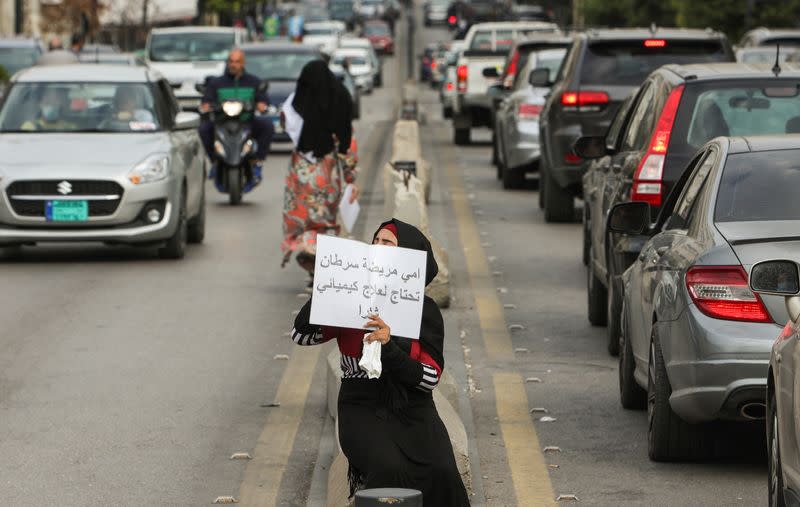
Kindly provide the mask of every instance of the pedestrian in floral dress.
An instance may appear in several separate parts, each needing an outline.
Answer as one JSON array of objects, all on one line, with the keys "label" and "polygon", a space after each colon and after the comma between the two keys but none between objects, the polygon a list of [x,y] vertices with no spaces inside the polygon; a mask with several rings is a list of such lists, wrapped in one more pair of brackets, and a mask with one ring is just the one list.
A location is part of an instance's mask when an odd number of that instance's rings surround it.
[{"label": "pedestrian in floral dress", "polygon": [[[357,157],[350,147],[355,145],[352,133],[352,119],[353,107],[350,94],[321,60],[306,63],[298,79],[296,91],[290,105],[302,119],[302,129],[291,157],[284,196],[283,223],[284,239],[280,248],[284,254],[282,266],[286,264],[295,251],[297,263],[313,276],[317,234],[339,234],[337,219],[338,207],[345,185],[355,183]],[[351,202],[357,197],[358,188],[354,186]]]}]

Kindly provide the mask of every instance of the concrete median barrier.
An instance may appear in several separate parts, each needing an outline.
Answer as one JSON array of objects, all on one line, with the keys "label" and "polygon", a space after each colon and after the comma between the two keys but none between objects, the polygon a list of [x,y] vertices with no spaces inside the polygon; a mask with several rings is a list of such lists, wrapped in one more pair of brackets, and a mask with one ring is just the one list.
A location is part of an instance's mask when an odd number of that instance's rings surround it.
[{"label": "concrete median barrier", "polygon": [[[338,349],[333,349],[327,357],[327,372],[328,410],[334,419],[335,436],[336,446],[335,456],[328,473],[328,485],[326,506],[331,507],[337,507],[353,505],[352,501],[348,500],[349,488],[347,477],[348,463],[339,446],[337,411],[338,395],[341,382],[340,353]],[[445,369],[438,386],[434,391],[433,399],[440,417],[447,429],[458,468],[468,492],[472,492],[472,483],[466,430],[456,409],[458,392],[454,377]]]}]

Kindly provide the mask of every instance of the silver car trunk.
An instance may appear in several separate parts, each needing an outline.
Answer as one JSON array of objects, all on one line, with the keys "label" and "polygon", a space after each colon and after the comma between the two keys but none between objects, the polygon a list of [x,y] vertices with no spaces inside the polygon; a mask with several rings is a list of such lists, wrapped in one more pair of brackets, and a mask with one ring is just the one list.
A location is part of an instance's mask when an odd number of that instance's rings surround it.
[{"label": "silver car trunk", "polygon": [[[800,221],[788,220],[781,221],[716,222],[716,227],[729,243],[748,274],[755,263],[766,260],[787,259],[800,262]],[[775,296],[761,296],[775,322],[782,325],[789,319],[785,306],[784,298]]]}]

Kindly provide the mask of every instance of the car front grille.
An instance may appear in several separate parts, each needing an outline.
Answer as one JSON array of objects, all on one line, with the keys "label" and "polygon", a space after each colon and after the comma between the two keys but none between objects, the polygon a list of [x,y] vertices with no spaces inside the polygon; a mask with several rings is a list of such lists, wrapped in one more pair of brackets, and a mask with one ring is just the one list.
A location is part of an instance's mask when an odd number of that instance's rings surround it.
[{"label": "car front grille", "polygon": [[[13,182],[6,190],[12,209],[18,216],[45,218],[46,201],[50,200],[69,199],[85,199],[88,203],[89,217],[104,217],[113,215],[120,203],[124,192],[123,187],[117,183],[112,181],[82,180],[40,180],[38,181],[21,181]],[[68,188],[70,192],[64,193]]]}]

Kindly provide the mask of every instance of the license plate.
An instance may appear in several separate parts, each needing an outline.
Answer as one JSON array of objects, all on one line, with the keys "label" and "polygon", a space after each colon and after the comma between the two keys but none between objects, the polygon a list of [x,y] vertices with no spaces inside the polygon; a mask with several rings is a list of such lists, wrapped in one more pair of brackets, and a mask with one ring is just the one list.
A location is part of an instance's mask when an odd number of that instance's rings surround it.
[{"label": "license plate", "polygon": [[80,222],[87,221],[89,216],[88,201],[84,200],[66,201],[60,201],[56,200],[46,202],[45,216],[47,221],[76,222]]}]

